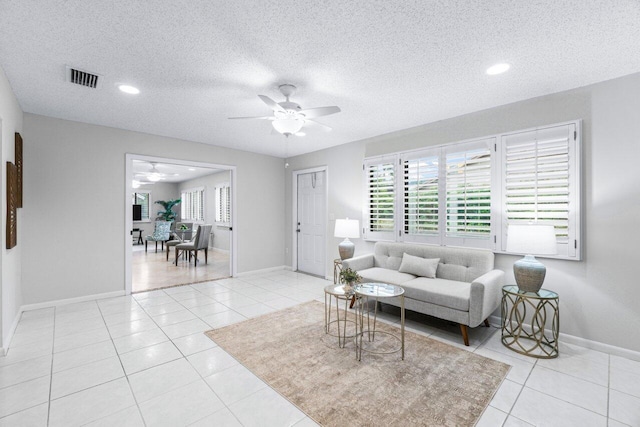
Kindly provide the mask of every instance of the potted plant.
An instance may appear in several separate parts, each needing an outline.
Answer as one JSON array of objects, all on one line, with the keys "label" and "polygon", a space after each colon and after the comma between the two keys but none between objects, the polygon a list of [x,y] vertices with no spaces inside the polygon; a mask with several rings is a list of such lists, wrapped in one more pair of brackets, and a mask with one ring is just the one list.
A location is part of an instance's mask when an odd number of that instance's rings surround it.
[{"label": "potted plant", "polygon": [[356,283],[360,283],[362,281],[362,277],[358,273],[358,272],[350,268],[342,269],[339,274],[340,282],[344,284],[344,289],[345,293],[351,293]]},{"label": "potted plant", "polygon": [[182,199],[176,199],[172,200],[165,201],[161,200],[154,202],[161,205],[164,209],[164,211],[158,211],[158,216],[155,220],[162,220],[171,222],[174,221],[177,215],[173,210],[173,207],[180,203]]}]

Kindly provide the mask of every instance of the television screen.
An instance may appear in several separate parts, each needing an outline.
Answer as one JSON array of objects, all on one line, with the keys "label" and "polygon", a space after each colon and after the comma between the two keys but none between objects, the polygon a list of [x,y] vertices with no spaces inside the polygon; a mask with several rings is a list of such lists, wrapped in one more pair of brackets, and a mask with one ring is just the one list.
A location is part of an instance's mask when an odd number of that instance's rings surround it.
[{"label": "television screen", "polygon": [[133,207],[133,221],[141,221],[142,219],[142,205],[136,204],[134,204]]}]

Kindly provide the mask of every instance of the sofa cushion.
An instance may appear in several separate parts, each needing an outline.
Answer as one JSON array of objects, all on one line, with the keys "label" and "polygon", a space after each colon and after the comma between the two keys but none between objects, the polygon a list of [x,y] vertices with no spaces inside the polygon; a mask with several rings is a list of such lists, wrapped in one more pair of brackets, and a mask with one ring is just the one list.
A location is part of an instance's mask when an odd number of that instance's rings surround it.
[{"label": "sofa cushion", "polygon": [[491,251],[484,249],[473,249],[409,243],[391,242],[376,242],[374,249],[374,266],[394,270],[398,270],[401,264],[404,253],[428,259],[439,258],[440,262],[435,277],[446,279],[468,282],[472,281],[494,268],[494,255]]},{"label": "sofa cushion", "polygon": [[440,258],[428,259],[410,255],[411,254],[404,253],[401,264],[398,271],[403,273],[407,273],[422,277],[432,278],[436,278],[436,272]]},{"label": "sofa cushion", "polygon": [[463,311],[469,311],[470,291],[471,287],[470,283],[438,278],[432,279],[420,277],[398,284],[405,289],[405,297],[417,300],[423,301],[450,308]]},{"label": "sofa cushion", "polygon": [[367,283],[367,282],[374,283],[376,282],[400,285],[405,282],[416,278],[416,276],[410,274],[398,272],[399,271],[384,268],[375,267],[367,269],[358,271],[358,272],[362,278],[362,282]]}]

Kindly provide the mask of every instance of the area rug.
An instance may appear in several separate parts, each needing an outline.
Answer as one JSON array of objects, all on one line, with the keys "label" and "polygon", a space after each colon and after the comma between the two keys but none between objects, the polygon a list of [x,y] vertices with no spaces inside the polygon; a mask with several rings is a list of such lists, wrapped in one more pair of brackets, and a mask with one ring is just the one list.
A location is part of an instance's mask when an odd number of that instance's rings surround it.
[{"label": "area rug", "polygon": [[[399,353],[381,355],[364,353],[360,362],[356,360],[353,340],[348,340],[345,348],[338,348],[337,338],[324,333],[324,305],[316,300],[205,333],[241,363],[318,423],[325,426],[473,426],[477,421],[506,375],[510,366],[408,331],[405,336],[405,361],[401,360]],[[399,328],[378,321],[377,330],[398,333]],[[376,339],[382,341],[382,334],[377,334]]]}]

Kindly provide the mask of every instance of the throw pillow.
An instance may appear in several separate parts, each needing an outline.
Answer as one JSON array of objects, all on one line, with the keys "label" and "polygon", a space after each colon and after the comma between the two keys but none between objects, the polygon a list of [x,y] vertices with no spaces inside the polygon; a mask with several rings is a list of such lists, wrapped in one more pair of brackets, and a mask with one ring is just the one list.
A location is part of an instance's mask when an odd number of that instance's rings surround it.
[{"label": "throw pillow", "polygon": [[432,259],[427,259],[420,257],[410,255],[404,252],[399,272],[407,273],[423,277],[432,278],[436,278],[436,272],[440,258]]}]

